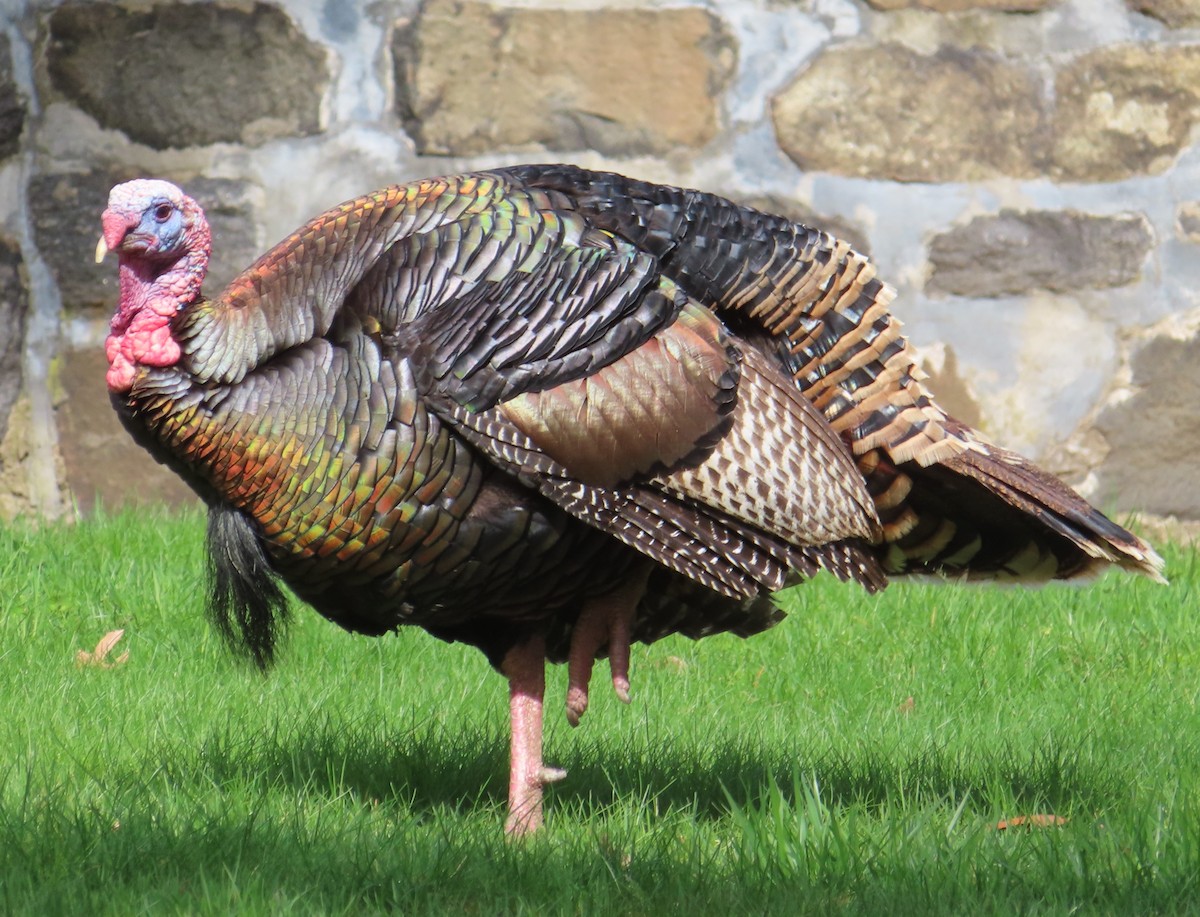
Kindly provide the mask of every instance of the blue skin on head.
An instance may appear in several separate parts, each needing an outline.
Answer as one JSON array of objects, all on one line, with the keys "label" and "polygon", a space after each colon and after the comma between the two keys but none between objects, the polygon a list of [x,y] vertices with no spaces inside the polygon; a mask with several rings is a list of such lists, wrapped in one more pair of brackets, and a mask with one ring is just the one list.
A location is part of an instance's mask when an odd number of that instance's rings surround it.
[{"label": "blue skin on head", "polygon": [[143,256],[159,256],[155,261],[175,253],[179,247],[186,244],[190,222],[187,218],[184,195],[175,186],[162,180],[138,179],[114,187],[110,193],[107,209],[102,216],[106,248]]},{"label": "blue skin on head", "polygon": [[142,214],[141,220],[135,232],[140,236],[156,239],[155,243],[148,248],[148,253],[163,254],[170,254],[179,243],[184,231],[182,214],[172,202],[163,198],[159,198],[152,201]]}]

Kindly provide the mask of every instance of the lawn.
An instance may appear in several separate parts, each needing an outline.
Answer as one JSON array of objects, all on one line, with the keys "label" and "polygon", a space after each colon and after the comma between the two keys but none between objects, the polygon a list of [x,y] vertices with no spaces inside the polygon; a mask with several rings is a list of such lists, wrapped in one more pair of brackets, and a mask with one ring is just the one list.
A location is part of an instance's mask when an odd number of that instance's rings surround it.
[{"label": "lawn", "polygon": [[[139,519],[126,514],[69,527],[0,526],[0,890],[0,912],[15,914],[371,914],[1127,913],[1200,911],[1200,632],[1195,551],[1167,548],[1169,588],[1114,575],[1086,589],[1013,590],[898,585],[875,597],[823,578],[781,597],[791,614],[777,629],[755,638],[672,639],[634,650],[631,707],[598,690],[578,731],[559,714],[566,674],[549,673],[547,760],[570,771],[549,793],[547,831],[521,843],[502,838],[507,758],[506,687],[478,653],[413,632],[375,640],[345,634],[298,607],[278,668],[264,678],[228,655],[203,618],[202,518],[190,514]],[[76,656],[119,627],[126,632],[101,665],[79,665]]]}]

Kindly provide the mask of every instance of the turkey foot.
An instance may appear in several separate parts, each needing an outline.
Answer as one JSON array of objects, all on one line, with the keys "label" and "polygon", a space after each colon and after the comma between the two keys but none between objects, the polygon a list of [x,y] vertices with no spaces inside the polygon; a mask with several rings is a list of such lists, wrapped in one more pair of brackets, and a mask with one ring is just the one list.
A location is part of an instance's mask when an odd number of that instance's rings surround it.
[{"label": "turkey foot", "polygon": [[542,757],[545,645],[544,638],[538,635],[510,649],[501,663],[501,671],[509,679],[511,734],[510,758],[509,812],[505,827],[506,834],[518,836],[537,831],[543,825],[543,788],[545,784],[563,779],[566,775],[564,770],[544,766]]},{"label": "turkey foot", "polygon": [[643,572],[627,582],[615,591],[586,603],[572,632],[568,663],[568,687],[566,701],[566,716],[572,726],[577,726],[588,706],[589,688],[596,652],[607,642],[612,683],[617,697],[624,703],[630,703],[629,661],[632,624],[635,611],[645,589],[647,573]]}]

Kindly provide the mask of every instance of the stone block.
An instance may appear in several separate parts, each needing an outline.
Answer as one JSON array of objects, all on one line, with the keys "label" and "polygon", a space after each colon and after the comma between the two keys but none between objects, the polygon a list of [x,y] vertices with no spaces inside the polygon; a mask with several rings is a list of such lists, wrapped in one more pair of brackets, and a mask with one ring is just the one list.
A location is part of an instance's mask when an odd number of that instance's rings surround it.
[{"label": "stone block", "polygon": [[36,174],[29,180],[28,203],[38,248],[58,286],[64,308],[68,313],[114,308],[117,300],[117,274],[113,261],[100,265],[94,264],[94,253],[100,234],[100,216],[106,205],[109,190],[113,185],[137,176],[130,172],[97,171],[89,173]]},{"label": "stone block", "polygon": [[18,150],[26,113],[25,103],[17,88],[14,78],[11,51],[7,37],[0,33],[0,161],[14,155]]},{"label": "stone block", "polygon": [[4,436],[0,436],[0,520],[6,521],[23,516],[37,517],[39,508],[35,504],[30,490],[27,471],[29,459],[30,417],[28,398],[20,398],[12,407],[6,421]]},{"label": "stone block", "polygon": [[21,389],[24,333],[29,302],[26,277],[21,252],[15,240],[0,236],[0,330],[0,392],[0,442],[4,439],[11,410]]},{"label": "stone block", "polygon": [[1045,117],[1040,82],[1031,70],[982,49],[963,50],[945,47],[927,56],[895,43],[841,45],[825,51],[776,98],[773,111],[777,135],[786,154],[804,170],[912,182],[977,181],[999,176],[1032,177],[1040,172],[1036,154],[1042,148]]},{"label": "stone block", "polygon": [[203,207],[212,233],[212,256],[203,292],[209,296],[217,296],[230,281],[253,263],[262,252],[264,247],[258,228],[260,221],[256,203],[258,192],[257,186],[247,182],[229,179],[197,177],[177,180],[177,184]]},{"label": "stone block", "polygon": [[1200,445],[1200,426],[1195,405],[1200,404],[1200,321],[1192,319],[1189,327],[1149,336],[1131,355],[1130,395],[1101,411],[1095,429],[1107,440],[1108,452],[1098,471],[1097,498],[1122,510],[1139,510],[1157,514],[1170,514],[1189,519],[1200,519],[1200,463],[1196,459]]},{"label": "stone block", "polygon": [[969,297],[994,297],[1028,293],[1038,289],[1068,293],[1080,289],[1118,286],[1136,281],[1154,242],[1153,230],[1143,215],[1130,213],[1102,216],[1070,211],[1019,211],[1005,210],[996,215],[982,216],[933,238],[930,247],[931,276],[927,290]]},{"label": "stone block", "polygon": [[1189,242],[1200,243],[1200,201],[1186,201],[1178,205],[1176,213],[1176,230],[1178,235]]},{"label": "stone block", "polygon": [[58,6],[46,19],[43,54],[53,87],[105,127],[120,130],[133,140],[160,150],[221,142],[255,144],[278,137],[312,135],[320,130],[319,108],[330,78],[324,49],[306,39],[282,10],[269,4],[255,3],[236,8],[210,3],[166,3],[128,8],[110,3],[75,3]]},{"label": "stone block", "polygon": [[1164,172],[1188,143],[1200,116],[1200,46],[1149,43],[1107,46],[1076,58],[1058,74],[1056,81],[1057,105],[1053,124],[1052,175],[1062,180],[1088,182],[1114,181],[1138,175]]},{"label": "stone block", "polygon": [[409,27],[398,29],[393,40],[398,113],[421,154],[463,156],[508,151],[591,149],[610,156],[663,154],[702,147],[716,136],[720,118],[719,98],[732,73],[735,56],[733,41],[717,17],[700,8],[575,10],[504,7],[454,0],[429,0]]},{"label": "stone block", "polygon": [[998,177],[1030,178],[1047,174],[1063,181],[1104,182],[1165,171],[1184,148],[1200,118],[1200,46],[1148,43],[1105,46],[1072,59],[1056,74],[1054,92],[1046,94],[1035,72],[986,50],[943,47],[933,54],[921,54],[897,43],[841,45],[822,53],[774,102],[775,127],[785,153],[804,169],[880,179],[927,182],[975,181]]},{"label": "stone block", "polygon": [[926,377],[923,383],[943,410],[952,417],[974,428],[979,428],[984,422],[983,413],[972,385],[963,375],[955,352],[952,347],[941,342],[916,348],[917,364]]},{"label": "stone block", "polygon": [[155,461],[148,452],[136,444],[122,426],[111,404],[104,380],[107,362],[102,348],[66,352],[60,356],[57,380],[63,398],[57,410],[60,447],[67,485],[81,511],[88,514],[99,502],[108,509],[124,505],[181,504],[198,502],[196,498],[179,477]]}]

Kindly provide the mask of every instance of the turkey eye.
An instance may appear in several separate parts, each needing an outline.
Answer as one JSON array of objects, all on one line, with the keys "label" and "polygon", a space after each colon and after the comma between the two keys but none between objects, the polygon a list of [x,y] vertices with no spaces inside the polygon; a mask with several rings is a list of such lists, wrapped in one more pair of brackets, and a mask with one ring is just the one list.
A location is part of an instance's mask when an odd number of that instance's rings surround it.
[{"label": "turkey eye", "polygon": [[171,205],[167,203],[162,203],[155,208],[154,215],[156,221],[161,223],[167,221],[171,216],[173,209]]}]

